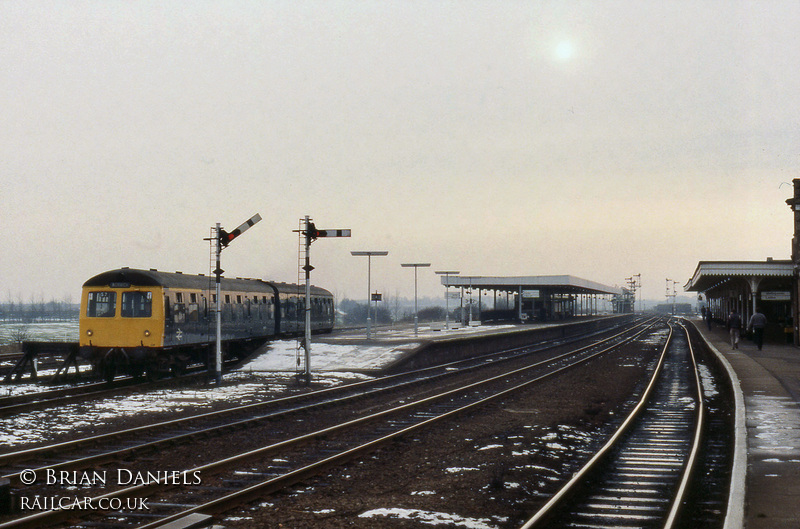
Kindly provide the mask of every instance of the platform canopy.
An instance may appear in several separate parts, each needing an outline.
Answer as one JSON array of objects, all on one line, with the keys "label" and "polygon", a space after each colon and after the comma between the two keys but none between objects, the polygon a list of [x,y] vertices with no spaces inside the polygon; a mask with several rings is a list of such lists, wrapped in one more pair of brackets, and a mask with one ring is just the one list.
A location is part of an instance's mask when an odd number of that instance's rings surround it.
[{"label": "platform canopy", "polygon": [[704,292],[718,288],[734,280],[740,279],[749,280],[753,279],[762,280],[768,278],[785,278],[790,280],[793,276],[793,263],[789,260],[773,260],[769,259],[765,261],[700,261],[693,276],[684,287],[684,291],[691,291]]},{"label": "platform canopy", "polygon": [[548,290],[566,294],[588,294],[611,295],[621,295],[623,292],[622,288],[609,286],[577,277],[566,275],[540,276],[458,276],[451,275],[442,277],[443,286],[474,288],[484,290],[494,290],[512,292],[517,292],[521,290]]}]

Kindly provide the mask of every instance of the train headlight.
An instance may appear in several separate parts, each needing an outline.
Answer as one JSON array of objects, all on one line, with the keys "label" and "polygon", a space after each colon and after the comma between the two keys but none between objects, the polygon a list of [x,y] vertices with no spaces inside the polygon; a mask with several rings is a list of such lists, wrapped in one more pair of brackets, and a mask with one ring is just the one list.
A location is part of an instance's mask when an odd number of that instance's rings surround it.
[{"label": "train headlight", "polygon": [[149,330],[145,330],[144,332],[144,336],[147,337],[148,337],[152,334],[151,333]]},{"label": "train headlight", "polygon": [[93,335],[93,331],[91,329],[87,329],[89,330],[86,330],[86,335],[91,337]]}]

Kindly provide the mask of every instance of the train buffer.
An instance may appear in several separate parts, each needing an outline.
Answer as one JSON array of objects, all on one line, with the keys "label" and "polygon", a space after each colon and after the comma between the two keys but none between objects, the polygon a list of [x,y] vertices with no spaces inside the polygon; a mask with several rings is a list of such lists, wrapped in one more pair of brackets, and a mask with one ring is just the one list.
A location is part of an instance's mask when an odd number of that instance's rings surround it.
[{"label": "train buffer", "polygon": [[49,356],[53,358],[64,358],[53,377],[54,381],[60,377],[63,371],[64,376],[68,372],[70,365],[74,366],[76,374],[79,374],[78,363],[78,356],[79,346],[78,342],[34,341],[24,341],[22,345],[23,355],[9,372],[4,376],[4,382],[19,381],[28,370],[32,380],[38,380],[38,359],[44,356]]}]

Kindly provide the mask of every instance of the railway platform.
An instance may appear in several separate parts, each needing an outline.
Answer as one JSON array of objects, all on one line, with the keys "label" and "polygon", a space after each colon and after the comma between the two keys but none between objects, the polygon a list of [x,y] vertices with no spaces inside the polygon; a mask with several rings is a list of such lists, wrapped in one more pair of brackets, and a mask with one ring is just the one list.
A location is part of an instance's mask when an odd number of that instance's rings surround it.
[{"label": "railway platform", "polygon": [[710,344],[728,361],[738,377],[744,400],[747,445],[744,499],[744,526],[748,529],[797,529],[800,525],[800,441],[800,349],[790,344],[765,343],[760,351],[752,341],[745,339],[740,342],[738,349],[732,349],[726,327],[713,323],[710,330],[705,322],[699,320],[692,321]]}]

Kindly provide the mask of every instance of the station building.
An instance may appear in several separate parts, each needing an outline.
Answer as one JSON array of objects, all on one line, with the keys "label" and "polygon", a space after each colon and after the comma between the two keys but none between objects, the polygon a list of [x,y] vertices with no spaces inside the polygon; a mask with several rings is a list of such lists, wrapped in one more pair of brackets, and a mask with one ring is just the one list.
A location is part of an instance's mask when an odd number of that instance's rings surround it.
[{"label": "station building", "polygon": [[732,310],[737,310],[745,324],[758,307],[765,315],[769,323],[765,331],[765,340],[794,342],[792,299],[792,291],[796,289],[796,278],[794,272],[794,263],[790,260],[774,260],[768,257],[766,261],[700,261],[693,276],[685,286],[684,290],[698,292],[698,301],[703,302],[715,321],[725,323]]},{"label": "station building", "polygon": [[[474,317],[483,322],[500,321],[517,321],[524,322],[561,320],[584,315],[595,315],[610,309],[612,299],[627,299],[624,289],[605,285],[591,281],[567,275],[547,276],[473,276],[447,275],[442,277],[442,283],[448,290],[452,287],[460,290],[454,298],[465,307],[465,319],[472,321]],[[484,304],[489,305],[491,300],[491,309],[481,310]]]},{"label": "station building", "polygon": [[698,300],[705,302],[714,320],[724,323],[732,310],[739,311],[745,324],[758,307],[767,317],[768,325],[765,331],[765,339],[800,345],[800,334],[798,328],[798,310],[800,295],[798,276],[800,268],[800,179],[793,179],[794,196],[786,200],[794,215],[794,231],[791,260],[777,260],[768,257],[765,261],[700,261],[693,276],[683,288],[687,291],[698,292]]}]

